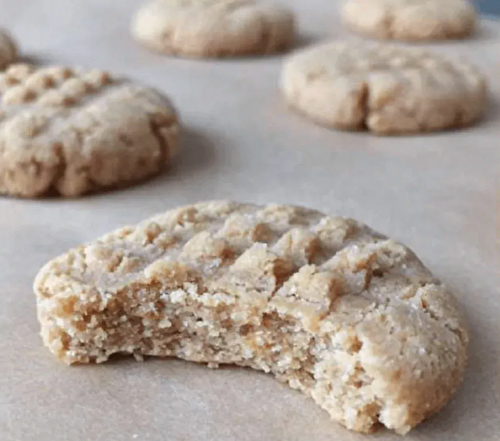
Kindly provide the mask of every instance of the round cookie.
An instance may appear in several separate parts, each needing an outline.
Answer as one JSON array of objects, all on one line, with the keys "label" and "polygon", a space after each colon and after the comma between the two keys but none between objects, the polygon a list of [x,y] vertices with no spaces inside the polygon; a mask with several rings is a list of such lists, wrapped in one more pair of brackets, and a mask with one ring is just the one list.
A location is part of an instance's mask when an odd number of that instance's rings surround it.
[{"label": "round cookie", "polygon": [[125,353],[143,356],[175,357],[209,365],[234,364],[264,371],[313,398],[336,421],[359,432],[370,432],[380,424],[403,434],[437,411],[448,401],[463,379],[468,338],[465,321],[451,294],[439,280],[435,279],[411,250],[358,222],[304,208],[282,205],[259,206],[223,201],[214,201],[178,208],[153,217],[133,226],[123,227],[92,242],[76,248],[46,264],[36,278],[34,286],[43,343],[65,364],[104,362],[114,354]]},{"label": "round cookie", "polygon": [[344,24],[351,29],[358,32],[375,38],[404,40],[409,41],[436,40],[466,37],[472,33],[476,23],[476,17],[475,8],[469,0],[347,0],[342,9],[342,15]]},{"label": "round cookie", "polygon": [[17,46],[15,42],[9,33],[4,30],[0,30],[0,69],[3,69],[10,64],[17,60],[18,56],[18,50]]},{"label": "round cookie", "polygon": [[290,56],[285,62],[281,78],[281,88],[290,106],[322,125],[349,130],[367,129],[378,134],[396,134],[425,132],[470,125],[482,115],[487,103],[487,87],[485,78],[472,66],[462,61],[454,61],[442,55],[415,48],[380,44],[345,42],[324,43]]},{"label": "round cookie", "polygon": [[192,57],[225,57],[254,54],[267,54],[283,50],[291,44],[294,34],[294,20],[292,12],[284,7],[271,3],[257,3],[252,0],[153,0],[138,11],[132,22],[131,30],[135,39],[149,48],[164,53]]},{"label": "round cookie", "polygon": [[72,197],[106,188],[122,186],[144,179],[157,173],[169,164],[176,149],[178,125],[176,112],[168,99],[152,89],[140,86],[98,70],[83,70],[60,67],[37,68],[29,65],[16,64],[9,67],[0,77],[0,193],[24,197],[37,197],[55,193],[67,197]]}]

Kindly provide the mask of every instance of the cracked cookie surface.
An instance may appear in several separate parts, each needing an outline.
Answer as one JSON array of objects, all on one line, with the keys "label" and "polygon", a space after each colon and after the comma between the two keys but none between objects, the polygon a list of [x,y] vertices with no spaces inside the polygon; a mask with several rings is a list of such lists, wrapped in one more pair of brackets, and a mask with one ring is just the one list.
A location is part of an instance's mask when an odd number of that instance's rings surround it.
[{"label": "cracked cookie surface", "polygon": [[150,49],[169,54],[192,57],[226,57],[244,55],[273,53],[286,49],[291,43],[294,33],[294,16],[286,7],[267,2],[256,2],[252,0],[153,0],[138,11],[132,21],[131,32],[136,40]]},{"label": "cracked cookie surface", "polygon": [[466,37],[474,31],[476,22],[475,8],[471,2],[466,0],[347,0],[342,9],[342,16],[344,24],[353,30],[376,38],[414,41],[440,40]]},{"label": "cracked cookie surface", "polygon": [[215,366],[229,363],[269,372],[285,383],[311,396],[335,420],[355,431],[370,432],[380,424],[403,434],[440,409],[447,402],[461,382],[465,366],[468,335],[464,320],[451,295],[408,248],[379,234],[359,222],[298,207],[279,205],[258,206],[224,201],[214,201],[183,207],[153,217],[135,226],[123,227],[86,245],[74,249],[46,264],[34,282],[43,343],[65,364],[103,362],[116,353],[174,357]]},{"label": "cracked cookie surface", "polygon": [[38,67],[16,63],[0,74],[0,193],[24,197],[39,197],[51,194],[73,197],[103,189],[126,185],[146,178],[159,172],[169,163],[176,149],[178,125],[176,112],[168,99],[152,89],[136,85],[126,80],[113,77],[106,72],[98,70],[83,70],[64,67]]},{"label": "cracked cookie surface", "polygon": [[290,106],[319,124],[347,130],[367,129],[379,134],[417,133],[471,125],[483,114],[487,104],[487,84],[483,75],[473,66],[463,61],[453,60],[439,54],[416,48],[400,47],[388,44],[375,44],[360,42],[329,42],[306,49],[291,56],[285,61],[281,78],[281,89]]}]

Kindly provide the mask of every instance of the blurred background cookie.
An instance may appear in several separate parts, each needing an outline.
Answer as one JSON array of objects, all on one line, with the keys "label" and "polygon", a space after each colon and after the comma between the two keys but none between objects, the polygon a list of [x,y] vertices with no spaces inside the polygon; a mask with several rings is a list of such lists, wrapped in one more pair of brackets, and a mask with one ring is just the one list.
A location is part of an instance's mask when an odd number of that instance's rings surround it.
[{"label": "blurred background cookie", "polygon": [[352,30],[377,38],[401,40],[440,40],[466,37],[473,32],[476,22],[476,14],[474,6],[467,0],[347,0],[342,11],[343,23]]},{"label": "blurred background cookie", "polygon": [[126,80],[115,78],[100,70],[86,71],[62,67],[37,68],[33,66],[18,64],[10,67],[0,75],[0,109],[2,116],[0,124],[0,193],[26,197],[35,197],[53,193],[68,197],[76,196],[101,189],[125,185],[156,174],[169,163],[176,148],[178,124],[176,112],[168,99],[154,90],[134,84]]},{"label": "blurred background cookie", "polygon": [[131,31],[135,39],[150,49],[169,54],[192,57],[225,57],[254,54],[265,54],[277,52],[286,49],[291,43],[294,33],[294,18],[292,12],[286,7],[266,2],[258,3],[252,0],[153,0],[138,11],[132,22]]},{"label": "blurred background cookie", "polygon": [[289,57],[284,66],[281,81],[281,88],[290,106],[319,124],[342,129],[353,130],[367,129],[378,134],[417,133],[470,125],[482,115],[487,103],[487,87],[485,78],[476,68],[462,61],[455,61],[440,54],[409,47],[402,47],[386,44],[334,42],[321,44],[304,50]]}]

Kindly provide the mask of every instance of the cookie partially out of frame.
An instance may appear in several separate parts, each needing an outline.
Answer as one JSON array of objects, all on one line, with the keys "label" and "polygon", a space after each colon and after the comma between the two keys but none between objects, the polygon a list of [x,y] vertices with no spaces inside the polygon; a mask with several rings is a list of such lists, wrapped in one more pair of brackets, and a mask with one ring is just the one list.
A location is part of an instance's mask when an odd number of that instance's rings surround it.
[{"label": "cookie partially out of frame", "polygon": [[65,364],[103,362],[115,353],[177,357],[213,366],[230,363],[269,372],[280,380],[310,396],[337,421],[353,430],[370,433],[379,423],[402,434],[442,408],[461,383],[466,361],[468,334],[461,314],[447,290],[406,246],[385,237],[354,220],[329,216],[310,209],[278,205],[258,206],[222,201],[215,201],[179,208],[143,221],[139,225],[121,228],[87,245],[83,245],[47,263],[34,282],[43,342]]},{"label": "cookie partially out of frame", "polygon": [[284,63],[281,79],[281,89],[289,105],[318,124],[346,130],[368,130],[378,134],[398,134],[427,132],[471,125],[481,117],[487,105],[487,85],[485,77],[473,66],[463,61],[451,59],[443,55],[418,48],[360,42],[327,42],[308,48],[290,56]]},{"label": "cookie partially out of frame", "polygon": [[0,29],[0,69],[3,69],[10,64],[14,62],[18,59],[18,48],[16,43],[11,35],[7,31]]},{"label": "cookie partially out of frame", "polygon": [[64,67],[37,67],[15,63],[0,75],[0,193],[23,197],[37,197],[53,194],[70,197],[109,188],[127,185],[144,179],[157,173],[169,164],[176,149],[178,125],[176,112],[168,99],[156,91],[110,75],[100,70],[83,70]]},{"label": "cookie partially out of frame", "polygon": [[268,54],[284,50],[291,44],[294,34],[294,18],[292,12],[287,8],[271,2],[248,0],[152,0],[139,9],[132,21],[131,32],[136,40],[150,49],[168,54],[190,57],[226,57],[248,55]]},{"label": "cookie partially out of frame", "polygon": [[472,2],[468,0],[346,0],[342,10],[343,23],[352,30],[375,38],[414,41],[441,40],[446,39],[463,38],[469,35],[474,31],[476,23],[476,13]]}]

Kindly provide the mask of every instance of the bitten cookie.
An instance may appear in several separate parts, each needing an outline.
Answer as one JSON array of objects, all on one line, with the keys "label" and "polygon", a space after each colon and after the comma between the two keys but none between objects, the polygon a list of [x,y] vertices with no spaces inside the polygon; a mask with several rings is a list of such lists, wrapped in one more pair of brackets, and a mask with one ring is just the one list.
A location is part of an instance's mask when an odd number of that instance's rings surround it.
[{"label": "bitten cookie", "polygon": [[38,68],[26,65],[13,65],[0,75],[0,193],[24,197],[36,197],[55,193],[69,198],[106,188],[126,185],[158,173],[169,163],[176,149],[178,125],[176,113],[168,99],[157,92],[122,79],[114,78],[107,73],[97,70],[89,71],[60,67]]},{"label": "bitten cookie", "polygon": [[78,247],[48,263],[39,273],[34,283],[44,344],[64,363],[104,362],[114,353],[178,357],[215,367],[219,364],[235,364],[273,373],[278,379],[311,396],[335,420],[355,431],[370,432],[380,423],[403,434],[440,409],[461,383],[466,361],[467,332],[463,318],[450,294],[406,246],[380,235],[359,222],[303,208],[279,205],[257,206],[221,201],[186,206],[154,217],[134,226],[121,228],[89,244]]},{"label": "bitten cookie", "polygon": [[192,57],[225,57],[254,54],[267,54],[283,50],[290,45],[294,34],[294,20],[292,12],[284,7],[275,4],[250,0],[153,0],[138,11],[132,22],[132,33],[135,39],[149,48],[163,53]]},{"label": "bitten cookie", "polygon": [[0,30],[0,69],[3,69],[10,64],[16,61],[18,57],[18,50],[17,46],[15,42],[9,33],[4,30]]},{"label": "bitten cookie", "polygon": [[416,48],[379,44],[348,42],[334,42],[321,44],[301,51],[286,60],[282,71],[281,88],[290,106],[319,124],[347,130],[367,129],[378,134],[397,134],[425,132],[469,125],[478,120],[485,110],[487,102],[487,86],[485,78],[477,69],[465,62],[452,60],[442,55]]},{"label": "bitten cookie", "polygon": [[343,22],[349,28],[360,33],[377,38],[413,41],[450,39],[466,37],[473,32],[476,22],[476,15],[474,7],[470,1],[465,0],[347,0],[342,10]]}]

